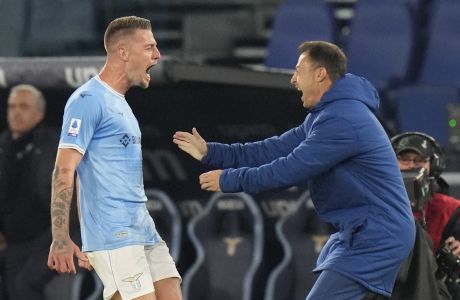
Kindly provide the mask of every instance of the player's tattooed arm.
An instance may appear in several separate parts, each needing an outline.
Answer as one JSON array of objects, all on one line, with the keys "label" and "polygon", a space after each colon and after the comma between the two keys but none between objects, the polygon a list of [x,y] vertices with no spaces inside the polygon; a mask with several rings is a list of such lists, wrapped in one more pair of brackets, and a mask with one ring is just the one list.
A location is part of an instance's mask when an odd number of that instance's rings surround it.
[{"label": "player's tattooed arm", "polygon": [[74,187],[75,172],[83,156],[78,150],[70,148],[58,149],[55,166],[52,177],[51,214],[52,233],[53,239],[48,257],[48,268],[55,270],[59,273],[76,273],[74,261],[75,255],[78,259],[78,263],[81,268],[92,269],[88,259],[85,254],[81,252],[80,248],[71,240],[69,232],[69,220],[72,198]]},{"label": "player's tattooed arm", "polygon": [[71,246],[68,244],[69,236],[69,219],[73,190],[74,189],[73,184],[74,170],[56,166],[53,172],[52,179],[51,215],[52,230],[55,250],[60,251],[66,250],[64,248]]}]

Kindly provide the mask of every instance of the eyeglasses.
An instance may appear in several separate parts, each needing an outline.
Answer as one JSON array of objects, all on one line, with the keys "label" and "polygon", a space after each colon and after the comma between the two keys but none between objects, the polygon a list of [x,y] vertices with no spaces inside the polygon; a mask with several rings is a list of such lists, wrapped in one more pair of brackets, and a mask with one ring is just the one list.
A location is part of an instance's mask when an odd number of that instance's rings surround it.
[{"label": "eyeglasses", "polygon": [[426,163],[430,161],[430,158],[426,159],[420,158],[414,158],[399,156],[397,156],[398,161],[401,165],[408,166],[412,164],[417,167],[423,167]]}]

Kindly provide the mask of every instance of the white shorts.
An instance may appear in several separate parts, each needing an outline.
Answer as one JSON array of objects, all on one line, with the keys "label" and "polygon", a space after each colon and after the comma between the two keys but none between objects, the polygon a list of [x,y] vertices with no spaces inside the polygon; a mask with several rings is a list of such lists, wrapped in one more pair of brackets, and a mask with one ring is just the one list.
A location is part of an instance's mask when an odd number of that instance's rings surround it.
[{"label": "white shorts", "polygon": [[104,285],[104,289],[103,296],[105,300],[109,299],[118,291],[123,299],[132,299],[154,292],[153,282],[168,278],[177,278],[181,279],[174,262],[169,252],[169,249],[163,240],[153,246],[135,245],[123,247],[118,249],[87,252],[87,257]]}]

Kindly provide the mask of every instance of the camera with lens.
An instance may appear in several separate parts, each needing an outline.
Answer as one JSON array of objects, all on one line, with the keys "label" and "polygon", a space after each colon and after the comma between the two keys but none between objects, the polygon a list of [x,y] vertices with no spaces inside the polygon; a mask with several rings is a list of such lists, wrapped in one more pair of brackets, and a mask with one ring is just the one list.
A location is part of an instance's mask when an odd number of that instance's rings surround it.
[{"label": "camera with lens", "polygon": [[402,173],[405,186],[411,205],[413,211],[422,211],[424,206],[426,202],[430,201],[433,195],[433,190],[434,178],[428,176],[428,172],[426,168],[422,168],[415,171],[403,171]]},{"label": "camera with lens", "polygon": [[448,285],[453,283],[458,284],[460,281],[457,272],[460,267],[460,259],[452,253],[450,248],[445,244],[443,244],[436,256],[438,267],[436,274],[436,278],[444,280]]}]

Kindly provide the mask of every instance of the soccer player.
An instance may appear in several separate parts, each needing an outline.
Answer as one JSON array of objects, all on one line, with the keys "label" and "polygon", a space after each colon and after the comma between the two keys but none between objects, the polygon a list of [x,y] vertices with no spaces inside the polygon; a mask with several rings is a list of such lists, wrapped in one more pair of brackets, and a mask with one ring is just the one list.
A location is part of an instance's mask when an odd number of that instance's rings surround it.
[{"label": "soccer player", "polygon": [[[143,183],[141,143],[141,134],[138,123],[124,96],[131,86],[149,87],[150,78],[149,72],[158,62],[161,56],[151,29],[150,20],[131,16],[115,19],[109,24],[104,36],[104,44],[107,54],[106,62],[99,75],[91,79],[75,91],[70,97],[65,108],[61,136],[52,181],[51,215],[53,239],[47,265],[60,273],[75,272],[73,256],[77,256],[80,266],[87,268],[93,267],[104,284],[104,299],[181,300],[180,275],[166,245],[158,233],[145,205],[146,198]],[[78,188],[83,254],[69,237],[67,224],[71,199],[74,189],[74,174],[76,170],[79,183]]]}]

